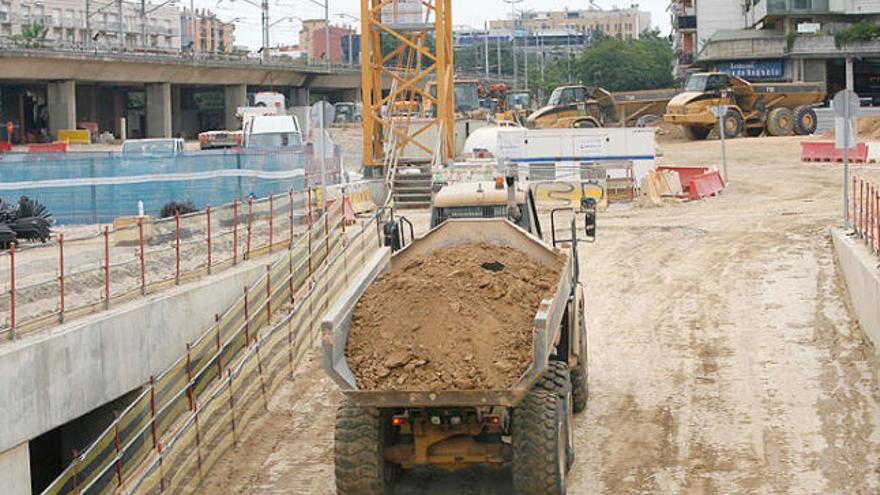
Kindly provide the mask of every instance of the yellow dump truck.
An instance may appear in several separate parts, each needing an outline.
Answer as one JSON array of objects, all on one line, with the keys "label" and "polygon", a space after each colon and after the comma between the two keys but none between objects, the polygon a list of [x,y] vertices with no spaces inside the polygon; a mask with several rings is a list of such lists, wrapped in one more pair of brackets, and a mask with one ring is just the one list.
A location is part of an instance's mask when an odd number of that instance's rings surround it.
[{"label": "yellow dump truck", "polygon": [[756,137],[766,132],[771,136],[806,135],[816,131],[817,118],[813,107],[823,101],[826,94],[824,85],[820,83],[751,83],[741,78],[720,72],[692,74],[688,79],[684,91],[673,98],[668,104],[664,118],[666,122],[681,125],[690,140],[704,140],[713,128],[718,127],[718,118],[711,108],[726,104],[727,110],[722,117],[722,126],[726,138],[734,138],[743,133],[751,137]]},{"label": "yellow dump truck", "polygon": [[577,85],[558,87],[553,91],[547,105],[528,116],[527,126],[531,128],[591,128],[613,126],[640,126],[660,119],[664,113],[667,103],[675,94],[675,89],[661,89],[612,93],[602,88]]}]

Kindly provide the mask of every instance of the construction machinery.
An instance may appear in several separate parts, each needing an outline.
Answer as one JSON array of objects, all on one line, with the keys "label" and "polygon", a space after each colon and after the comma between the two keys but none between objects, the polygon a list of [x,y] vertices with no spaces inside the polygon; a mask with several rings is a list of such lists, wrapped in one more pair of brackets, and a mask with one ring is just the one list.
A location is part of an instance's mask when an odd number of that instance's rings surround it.
[{"label": "construction machinery", "polygon": [[[322,321],[324,370],[340,386],[346,398],[336,415],[336,480],[339,493],[383,494],[390,491],[395,472],[420,467],[453,470],[481,465],[498,466],[511,463],[515,494],[526,495],[566,494],[565,480],[574,455],[572,415],[585,409],[588,397],[586,338],[583,292],[579,284],[578,241],[595,239],[595,206],[590,199],[585,201],[584,236],[579,240],[576,211],[562,207],[551,212],[551,244],[542,241],[540,223],[531,189],[518,186],[514,171],[503,176],[493,182],[449,185],[436,194],[432,207],[432,231],[406,246],[397,223],[385,224],[386,244],[399,251],[389,256],[388,250],[366,265]],[[504,246],[518,251],[549,267],[563,256],[564,262],[553,298],[542,301],[534,317],[532,353],[529,366],[510,388],[501,390],[377,390],[360,388],[347,361],[346,349],[352,316],[360,299],[380,274],[399,269],[413,260],[453,246],[478,244]],[[563,235],[556,236],[559,224]],[[388,353],[395,349],[389,342]]]},{"label": "construction machinery", "polygon": [[579,85],[558,87],[554,90],[546,106],[531,114],[526,121],[529,128],[591,128],[611,126],[637,126],[657,120],[664,114],[666,106],[675,93],[675,89],[663,89],[612,93],[602,88]]},{"label": "construction machinery", "polygon": [[532,111],[533,98],[531,92],[527,90],[514,90],[505,84],[493,84],[488,87],[485,97],[486,101],[486,106],[498,122],[513,122],[519,125],[525,125],[528,116]]},{"label": "construction machinery", "polygon": [[734,138],[743,133],[751,137],[757,137],[765,132],[771,136],[806,135],[816,131],[817,118],[813,107],[823,101],[826,95],[824,85],[820,83],[751,83],[739,77],[719,72],[708,72],[689,75],[684,91],[670,101],[664,118],[666,122],[681,125],[690,140],[704,140],[713,128],[718,126],[719,118],[716,114],[719,105],[727,108],[721,116],[721,127],[726,138]]}]

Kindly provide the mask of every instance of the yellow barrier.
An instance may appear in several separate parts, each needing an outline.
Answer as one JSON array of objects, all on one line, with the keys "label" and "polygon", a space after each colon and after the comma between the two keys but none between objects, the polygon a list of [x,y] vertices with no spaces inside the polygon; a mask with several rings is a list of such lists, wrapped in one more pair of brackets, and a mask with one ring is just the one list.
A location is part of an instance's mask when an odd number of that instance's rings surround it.
[{"label": "yellow barrier", "polygon": [[607,208],[608,200],[606,186],[600,182],[587,182],[583,183],[571,182],[545,182],[543,183],[537,183],[534,187],[535,200],[540,206],[555,207],[578,207],[582,198],[592,198],[596,200],[598,209],[603,210]]},{"label": "yellow barrier", "polygon": [[87,129],[67,129],[67,130],[58,130],[58,141],[67,142],[73,144],[91,144],[91,132]]},{"label": "yellow barrier", "polygon": [[352,191],[349,195],[353,208],[356,213],[363,213],[375,210],[376,206],[373,200],[371,191],[367,190]]}]

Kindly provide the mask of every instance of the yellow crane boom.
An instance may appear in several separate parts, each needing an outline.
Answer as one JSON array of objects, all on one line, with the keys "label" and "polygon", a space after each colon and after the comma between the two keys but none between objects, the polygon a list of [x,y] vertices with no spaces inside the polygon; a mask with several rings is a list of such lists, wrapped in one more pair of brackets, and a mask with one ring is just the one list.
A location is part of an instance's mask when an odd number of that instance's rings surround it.
[{"label": "yellow crane boom", "polygon": [[[415,148],[433,156],[439,151],[442,162],[454,157],[454,113],[452,25],[451,0],[361,0],[362,44],[362,86],[364,137],[364,157],[366,176],[381,177],[388,153],[398,155],[406,148]],[[425,117],[408,115],[402,118],[391,111],[402,102],[404,108],[416,101],[432,104],[436,111]],[[436,97],[425,89],[432,80],[437,82]],[[385,90],[384,83],[390,83],[390,90]],[[429,43],[432,33],[434,42]]]}]

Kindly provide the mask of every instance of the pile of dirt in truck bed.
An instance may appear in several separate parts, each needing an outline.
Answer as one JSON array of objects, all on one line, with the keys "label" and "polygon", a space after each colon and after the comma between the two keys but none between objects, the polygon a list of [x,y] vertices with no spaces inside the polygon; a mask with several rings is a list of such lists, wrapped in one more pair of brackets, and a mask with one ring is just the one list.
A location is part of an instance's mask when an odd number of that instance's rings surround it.
[{"label": "pile of dirt in truck bed", "polygon": [[367,290],[355,309],[346,351],[349,366],[355,375],[359,388],[373,390],[435,391],[442,390],[507,389],[515,383],[531,362],[533,320],[541,300],[552,297],[559,279],[563,258],[553,267],[548,267],[511,248],[478,244],[457,246],[436,252],[430,256],[417,258],[383,275]]}]

